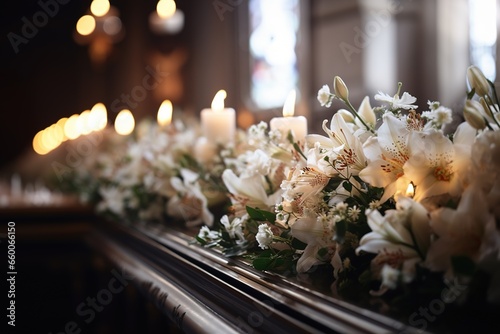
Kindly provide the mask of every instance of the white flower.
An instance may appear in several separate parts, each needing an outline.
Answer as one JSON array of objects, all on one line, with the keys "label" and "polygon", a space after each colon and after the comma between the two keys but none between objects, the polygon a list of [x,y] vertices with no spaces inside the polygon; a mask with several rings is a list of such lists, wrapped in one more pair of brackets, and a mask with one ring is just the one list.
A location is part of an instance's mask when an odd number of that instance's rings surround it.
[{"label": "white flower", "polygon": [[[309,135],[305,138],[308,146],[320,151],[313,156],[315,161],[311,161],[311,156],[308,156],[308,165],[316,166],[321,170],[327,173],[331,176],[341,172],[343,177],[348,178],[352,175],[357,175],[361,170],[365,168],[367,163],[361,142],[352,131],[351,128],[345,121],[341,114],[337,113],[332,117],[330,128],[327,127],[328,120],[323,121],[323,129],[329,138],[318,135]],[[325,161],[325,156],[328,156],[328,161]]]},{"label": "white flower", "polygon": [[248,151],[244,154],[238,158],[242,160],[245,167],[240,176],[243,177],[250,177],[258,174],[259,175],[265,176],[269,174],[271,170],[272,163],[271,159],[265,152],[260,149],[253,151]]},{"label": "white flower", "polygon": [[416,102],[416,98],[406,92],[404,92],[401,98],[396,94],[392,97],[385,93],[380,92],[374,96],[375,100],[389,103],[392,109],[396,110],[399,109],[406,109],[406,110],[419,108],[415,105],[412,104]]},{"label": "white flower", "polygon": [[268,185],[264,177],[260,175],[255,175],[251,177],[238,177],[231,169],[226,169],[222,175],[222,179],[230,194],[231,200],[237,216],[243,216],[246,211],[246,206],[268,210],[277,203],[278,199],[281,195],[281,188],[269,195],[267,193]]},{"label": "white flower", "polygon": [[[376,116],[370,104],[370,101],[368,96],[366,96],[363,100],[358,109],[358,114],[363,120],[363,121],[371,127],[375,127],[376,123]],[[363,130],[364,126],[358,118],[356,118],[356,125]]]},{"label": "white flower", "polygon": [[430,243],[430,230],[428,214],[427,210],[420,204],[409,198],[400,196],[398,199],[396,210],[387,210],[384,217],[376,210],[367,210],[366,215],[372,232],[364,235],[360,241],[360,245],[356,250],[357,254],[361,251],[378,254],[376,258],[372,261],[372,266],[377,265],[380,271],[383,264],[389,264],[393,267],[402,271],[405,281],[411,281],[415,274],[415,264],[424,260],[426,256]]},{"label": "white flower", "polygon": [[368,160],[368,165],[359,174],[360,178],[373,186],[385,188],[383,196],[379,202],[382,204],[398,191],[405,191],[411,180],[406,177],[403,168],[410,155],[409,145],[410,137],[410,132],[407,128],[405,123],[392,114],[387,113],[383,115],[383,123],[378,130],[378,135],[367,140],[363,146],[364,153]]},{"label": "white flower", "polygon": [[296,168],[292,171],[287,179],[282,182],[281,187],[284,191],[283,198],[288,201],[298,200],[302,203],[310,198],[319,194],[328,183],[330,179],[327,175],[312,167],[304,167],[302,168]]},{"label": "white flower", "polygon": [[110,186],[108,187],[103,187],[99,188],[99,192],[103,200],[99,203],[98,208],[99,211],[103,211],[108,210],[120,216],[123,216],[125,212],[125,201],[129,194],[129,192],[117,187]]},{"label": "white flower", "polygon": [[181,174],[182,179],[174,176],[171,180],[171,185],[178,193],[167,202],[167,213],[172,216],[177,218],[181,218],[186,221],[186,225],[191,227],[199,224],[203,222],[210,226],[213,224],[213,216],[207,208],[208,202],[206,198],[203,194],[200,186],[198,182],[198,175],[190,170],[182,169]]},{"label": "white flower", "polygon": [[483,193],[479,187],[473,185],[467,188],[464,192],[456,210],[449,208],[441,208],[436,210],[431,213],[431,226],[433,231],[438,237],[430,246],[426,261],[426,265],[432,270],[439,271],[446,271],[449,276],[452,272],[451,259],[454,256],[467,256],[472,260],[477,262],[483,253],[488,253],[492,247],[496,247],[497,243],[495,240],[496,222],[494,217],[488,210],[488,204]]},{"label": "white flower", "polygon": [[440,103],[436,101],[428,101],[428,103],[430,110],[422,112],[422,117],[427,118],[430,122],[426,123],[426,128],[433,127],[440,129],[443,126],[452,122],[452,110],[446,107],[440,105]]},{"label": "white flower", "polygon": [[242,227],[243,223],[243,219],[235,217],[230,223],[228,215],[224,215],[220,220],[221,223],[226,231],[229,235],[231,239],[233,239],[237,238],[239,242],[241,242],[245,241],[245,237],[244,236]]},{"label": "white flower", "polygon": [[[301,273],[307,272],[311,267],[317,264],[324,263],[326,259],[319,259],[317,255],[319,250],[323,248],[331,248],[330,256],[336,252],[336,244],[333,240],[333,221],[328,221],[314,217],[299,218],[292,226],[291,231],[292,235],[299,240],[307,244],[307,245],[297,263],[297,271]],[[340,269],[338,266],[334,272],[336,274]]]},{"label": "white flower", "polygon": [[267,224],[260,224],[258,228],[258,232],[255,236],[260,248],[263,249],[268,249],[273,240],[273,236],[274,236],[270,228]]},{"label": "white flower", "polygon": [[382,286],[391,289],[396,289],[398,285],[399,278],[401,274],[400,270],[394,268],[387,264],[384,264],[382,270],[381,269],[382,282]]},{"label": "white flower", "polygon": [[320,103],[321,106],[324,106],[328,108],[331,106],[332,100],[332,94],[330,93],[330,89],[328,85],[323,85],[321,89],[318,91],[317,98]]},{"label": "white flower", "polygon": [[[411,136],[411,149],[412,153],[410,158],[404,166],[404,170],[405,176],[411,180],[416,186],[414,198],[419,202],[429,197],[445,194],[449,194],[453,196],[458,196],[462,192],[463,184],[470,161],[470,144],[474,141],[474,136],[471,137],[469,132],[460,131],[460,126],[455,135],[455,143],[451,142],[443,133],[434,129],[421,133],[417,133]],[[467,137],[467,140],[460,138],[462,136]],[[467,145],[461,143],[469,141]]]},{"label": "white flower", "polygon": [[220,234],[218,231],[210,230],[211,229],[207,226],[205,225],[201,227],[199,232],[198,235],[199,238],[204,240],[207,242],[220,239]]}]

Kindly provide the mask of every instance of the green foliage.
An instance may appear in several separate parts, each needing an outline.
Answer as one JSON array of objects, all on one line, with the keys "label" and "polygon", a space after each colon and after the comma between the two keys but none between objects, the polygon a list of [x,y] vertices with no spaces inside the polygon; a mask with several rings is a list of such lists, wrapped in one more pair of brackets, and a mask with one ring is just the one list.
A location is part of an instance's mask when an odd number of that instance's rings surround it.
[{"label": "green foliage", "polygon": [[271,212],[266,211],[258,208],[254,208],[247,206],[246,205],[246,210],[249,215],[251,219],[258,221],[266,221],[274,225],[276,220],[276,214]]}]

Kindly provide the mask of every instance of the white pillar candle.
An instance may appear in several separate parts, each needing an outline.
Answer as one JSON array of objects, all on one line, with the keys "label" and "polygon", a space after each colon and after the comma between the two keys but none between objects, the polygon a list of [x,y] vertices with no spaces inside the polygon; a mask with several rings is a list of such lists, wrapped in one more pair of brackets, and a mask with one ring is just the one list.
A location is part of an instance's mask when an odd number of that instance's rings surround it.
[{"label": "white pillar candle", "polygon": [[272,131],[276,130],[281,132],[283,138],[287,138],[289,131],[292,131],[292,133],[296,142],[299,141],[303,143],[308,132],[307,125],[307,119],[303,116],[294,116],[294,110],[296,94],[294,89],[289,94],[285,102],[283,109],[283,117],[276,117],[271,119],[270,124],[270,128]]},{"label": "white pillar candle", "polygon": [[224,108],[224,100],[226,96],[226,92],[224,90],[220,90],[215,96],[210,109],[206,108],[201,111],[201,123],[204,137],[209,141],[215,143],[226,143],[234,141],[236,126],[236,117],[235,110],[231,108]]}]

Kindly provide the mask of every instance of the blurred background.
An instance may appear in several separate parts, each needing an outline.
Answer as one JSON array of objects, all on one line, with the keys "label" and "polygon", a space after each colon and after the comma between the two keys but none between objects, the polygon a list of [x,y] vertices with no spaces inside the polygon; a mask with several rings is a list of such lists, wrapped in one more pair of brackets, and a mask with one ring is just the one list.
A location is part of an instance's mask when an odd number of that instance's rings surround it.
[{"label": "blurred background", "polygon": [[[466,87],[465,70],[470,63],[479,65],[490,79],[496,80],[497,1],[437,0],[410,1],[384,0],[320,0],[310,1],[288,0],[271,1],[251,0],[175,1],[177,11],[158,15],[158,0],[75,1],[63,0],[2,2],[0,11],[2,31],[0,74],[2,78],[0,124],[0,176],[7,179],[18,170],[33,174],[33,161],[55,160],[57,149],[43,157],[34,158],[33,139],[37,132],[64,118],[90,109],[98,102],[107,107],[109,125],[121,109],[130,109],[135,118],[154,117],[163,99],[171,99],[175,116],[186,115],[197,117],[201,109],[210,105],[215,92],[223,88],[229,93],[225,104],[237,110],[239,125],[244,128],[258,119],[267,120],[280,112],[287,93],[293,87],[299,91],[296,113],[308,116],[311,131],[318,130],[323,119],[330,117],[339,105],[327,110],[316,101],[317,90],[324,84],[331,84],[334,75],[340,75],[350,88],[353,105],[358,105],[365,94],[373,94],[380,90],[392,95],[396,92],[398,80],[404,83],[403,89],[418,97],[421,110],[425,110],[427,100],[440,100],[444,105],[460,109]],[[83,31],[77,31],[79,20]]]}]

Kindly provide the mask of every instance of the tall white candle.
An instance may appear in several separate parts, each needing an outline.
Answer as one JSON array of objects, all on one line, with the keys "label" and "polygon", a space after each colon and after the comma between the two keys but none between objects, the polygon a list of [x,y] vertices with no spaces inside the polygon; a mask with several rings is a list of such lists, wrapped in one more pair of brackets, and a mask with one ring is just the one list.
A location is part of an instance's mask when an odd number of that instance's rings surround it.
[{"label": "tall white candle", "polygon": [[236,117],[235,110],[231,108],[224,108],[224,100],[227,94],[224,90],[220,90],[215,96],[210,109],[206,108],[201,111],[201,121],[203,133],[207,140],[214,143],[225,143],[234,141],[236,126]]},{"label": "tall white candle", "polygon": [[277,130],[281,132],[283,138],[286,138],[291,130],[295,140],[296,141],[304,142],[305,138],[308,133],[307,126],[307,119],[303,116],[293,116],[294,114],[296,94],[295,90],[292,90],[289,94],[287,98],[283,107],[283,117],[276,117],[271,119],[270,124],[270,130]]}]

